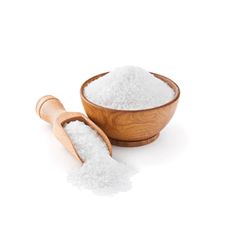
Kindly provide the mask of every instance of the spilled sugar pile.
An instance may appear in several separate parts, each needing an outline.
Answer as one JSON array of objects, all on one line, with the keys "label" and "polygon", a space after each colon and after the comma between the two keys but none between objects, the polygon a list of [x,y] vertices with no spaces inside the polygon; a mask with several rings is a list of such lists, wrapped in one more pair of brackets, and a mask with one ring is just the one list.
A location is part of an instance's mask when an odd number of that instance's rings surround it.
[{"label": "spilled sugar pile", "polygon": [[162,105],[172,100],[174,96],[174,91],[167,84],[150,73],[138,67],[130,66],[126,66],[118,68],[103,76],[98,79],[93,81],[85,87],[84,94],[87,98],[87,99],[96,104],[109,108],[123,110],[136,110],[152,108]]},{"label": "spilled sugar pile", "polygon": [[88,126],[82,122],[78,121],[72,121],[64,126],[65,130],[71,139],[76,149],[84,163],[79,169],[77,168],[70,173],[68,179],[72,184],[78,187],[83,187],[89,189],[98,194],[111,194],[119,192],[126,191],[131,187],[130,177],[133,175],[133,171],[126,166],[112,159],[105,143],[95,130],[92,129]]}]

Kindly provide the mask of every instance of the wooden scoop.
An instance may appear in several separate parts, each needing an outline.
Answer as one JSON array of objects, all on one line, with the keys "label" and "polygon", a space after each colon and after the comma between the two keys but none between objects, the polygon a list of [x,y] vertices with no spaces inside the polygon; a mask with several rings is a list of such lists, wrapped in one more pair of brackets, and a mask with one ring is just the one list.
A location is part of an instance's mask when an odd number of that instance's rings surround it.
[{"label": "wooden scoop", "polygon": [[66,112],[64,107],[60,100],[55,97],[50,95],[46,95],[39,99],[36,105],[36,111],[40,118],[52,124],[53,128],[53,133],[57,138],[65,147],[72,155],[79,159],[82,164],[84,162],[80,157],[73,144],[63,127],[67,122],[78,120],[83,122],[89,126],[97,132],[102,138],[106,144],[111,156],[112,154],[112,147],[110,141],[106,135],[99,127],[83,114],[78,112]]}]

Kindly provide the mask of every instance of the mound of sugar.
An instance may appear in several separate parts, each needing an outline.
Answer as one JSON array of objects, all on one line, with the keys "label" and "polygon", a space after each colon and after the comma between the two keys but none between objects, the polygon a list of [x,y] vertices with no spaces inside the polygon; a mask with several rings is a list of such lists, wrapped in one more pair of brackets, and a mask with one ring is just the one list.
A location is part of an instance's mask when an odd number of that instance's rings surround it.
[{"label": "mound of sugar", "polygon": [[74,185],[78,187],[83,187],[89,189],[98,194],[111,194],[123,191],[127,191],[131,186],[130,178],[134,172],[127,167],[127,166],[118,162],[111,158],[109,152],[105,143],[101,137],[97,133],[97,132],[82,122],[78,121],[72,121],[64,126],[65,131],[69,136],[76,149],[84,163],[81,168],[76,168],[72,170],[68,177],[68,181]]},{"label": "mound of sugar", "polygon": [[157,78],[150,73],[138,67],[130,66],[124,66],[116,69],[112,71],[98,79],[93,81],[87,85],[84,89],[84,93],[87,99],[96,104],[105,107],[114,109],[125,110],[138,110],[151,108],[163,105],[173,99],[174,95],[174,91],[168,84]]}]

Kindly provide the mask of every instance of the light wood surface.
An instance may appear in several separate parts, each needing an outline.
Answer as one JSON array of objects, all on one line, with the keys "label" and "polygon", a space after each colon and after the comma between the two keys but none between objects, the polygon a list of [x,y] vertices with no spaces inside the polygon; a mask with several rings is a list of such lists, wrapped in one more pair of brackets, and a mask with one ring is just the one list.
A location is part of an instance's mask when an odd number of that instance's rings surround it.
[{"label": "light wood surface", "polygon": [[129,147],[145,145],[153,141],[158,137],[160,132],[168,123],[174,114],[176,109],[180,94],[179,87],[171,80],[161,75],[153,73],[152,74],[156,77],[164,81],[174,90],[175,94],[174,98],[169,102],[161,106],[155,108],[143,110],[129,111],[111,109],[100,106],[93,103],[87,99],[84,95],[84,89],[88,84],[102,76],[106,74],[107,72],[95,76],[84,82],[84,83],[81,87],[80,93],[82,102],[85,110],[89,118],[93,121],[106,133],[110,140],[112,144],[121,146],[125,146]]},{"label": "light wood surface", "polygon": [[66,123],[77,120],[81,121],[88,125],[93,129],[97,131],[97,132],[103,139],[107,145],[110,155],[112,155],[112,147],[110,142],[108,138],[104,132],[93,122],[87,117],[83,114],[78,112],[67,112],[62,104],[59,99],[55,97],[50,95],[46,95],[39,99],[36,105],[36,111],[40,118],[51,124],[53,128],[53,132],[57,138],[65,147],[72,155],[79,159],[81,163],[83,162],[66,132],[63,127]]}]

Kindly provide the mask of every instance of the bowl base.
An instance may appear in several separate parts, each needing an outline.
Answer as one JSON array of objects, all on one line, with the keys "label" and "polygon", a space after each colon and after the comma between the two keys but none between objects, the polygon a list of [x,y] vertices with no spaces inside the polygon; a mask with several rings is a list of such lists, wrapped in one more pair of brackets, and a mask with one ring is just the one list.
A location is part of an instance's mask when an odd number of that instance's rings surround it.
[{"label": "bowl base", "polygon": [[112,144],[117,146],[126,147],[136,147],[145,145],[150,143],[154,141],[159,137],[159,133],[149,138],[144,140],[132,141],[125,141],[117,140],[110,138],[109,139]]}]

